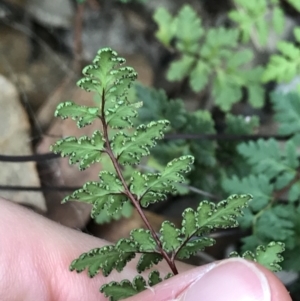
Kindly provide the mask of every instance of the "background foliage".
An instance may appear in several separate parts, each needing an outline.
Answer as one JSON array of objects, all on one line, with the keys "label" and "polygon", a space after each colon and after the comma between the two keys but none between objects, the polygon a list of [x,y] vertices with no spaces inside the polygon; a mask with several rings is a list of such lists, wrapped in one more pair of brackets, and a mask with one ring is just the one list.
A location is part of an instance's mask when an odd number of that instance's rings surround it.
[{"label": "background foliage", "polygon": [[[232,9],[228,11],[228,26],[215,27],[205,24],[200,15],[192,6],[185,5],[174,15],[164,8],[157,9],[153,17],[157,25],[156,37],[167,50],[175,54],[166,71],[166,77],[169,81],[182,82],[196,95],[200,95],[201,102],[197,111],[188,111],[182,99],[170,99],[163,90],[146,88],[140,85],[136,85],[136,98],[143,101],[144,107],[139,110],[139,119],[144,121],[166,118],[170,120],[171,126],[166,139],[153,150],[154,157],[147,162],[155,168],[166,163],[171,157],[191,153],[195,158],[195,167],[188,177],[188,184],[219,198],[231,193],[252,193],[255,199],[245,211],[245,215],[239,219],[241,227],[247,233],[242,240],[242,249],[255,249],[257,245],[278,239],[286,244],[284,267],[288,270],[300,272],[300,229],[299,225],[300,217],[299,134],[300,124],[300,98],[298,85],[287,93],[279,92],[275,85],[291,82],[299,77],[300,31],[299,27],[294,27],[290,41],[282,40],[281,35],[285,29],[286,13],[280,1],[254,0],[256,1],[234,0]],[[272,117],[274,138],[265,138],[259,134],[263,125],[266,110]],[[250,108],[250,114],[237,114],[237,104]],[[268,51],[267,59],[258,63],[255,56]],[[270,38],[277,40],[275,52],[269,51]],[[300,9],[298,1],[286,1],[299,13]]]}]

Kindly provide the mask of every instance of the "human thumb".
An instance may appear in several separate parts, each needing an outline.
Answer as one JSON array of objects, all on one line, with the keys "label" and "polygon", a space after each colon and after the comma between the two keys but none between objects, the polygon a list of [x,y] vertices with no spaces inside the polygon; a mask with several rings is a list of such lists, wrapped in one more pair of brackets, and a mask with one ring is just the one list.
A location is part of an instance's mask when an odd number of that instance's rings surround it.
[{"label": "human thumb", "polygon": [[273,301],[292,301],[291,297],[283,285],[275,275],[266,269],[252,262],[247,261],[243,259],[235,258],[214,263],[196,268],[178,275],[130,299],[130,301],[144,300],[167,301],[192,301],[196,300],[203,301]]}]

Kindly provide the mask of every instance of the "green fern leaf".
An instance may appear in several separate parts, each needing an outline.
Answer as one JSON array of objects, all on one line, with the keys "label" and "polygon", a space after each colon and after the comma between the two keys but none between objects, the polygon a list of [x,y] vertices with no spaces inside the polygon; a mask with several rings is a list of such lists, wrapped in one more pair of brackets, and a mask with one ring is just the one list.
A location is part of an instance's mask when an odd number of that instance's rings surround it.
[{"label": "green fern leaf", "polygon": [[239,179],[236,175],[231,178],[224,179],[222,186],[225,191],[229,193],[237,192],[235,193],[251,192],[253,196],[254,200],[250,203],[249,207],[255,212],[257,212],[261,210],[270,202],[272,198],[272,194],[274,190],[274,184],[271,184],[268,178],[263,174],[256,175],[258,176],[252,175]]},{"label": "green fern leaf", "polygon": [[286,94],[278,93],[271,93],[271,99],[275,113],[275,119],[279,124],[279,128],[278,132],[282,135],[291,135],[295,134],[300,131],[300,96],[296,93],[290,93]]},{"label": "green fern leaf", "polygon": [[148,283],[150,287],[151,287],[161,282],[162,280],[158,271],[155,270],[150,273],[149,274],[148,279],[149,277]]},{"label": "green fern leaf", "polygon": [[[214,121],[210,112],[201,110],[194,112],[187,115],[187,120],[184,132],[191,134],[197,134],[200,132],[203,134],[216,134]],[[190,153],[194,155],[197,160],[197,163],[206,166],[213,167],[216,163],[216,155],[215,153],[217,144],[213,141],[200,141],[192,140],[188,146],[186,153]]]},{"label": "green fern leaf", "polygon": [[300,11],[300,5],[299,1],[295,0],[287,0],[287,2],[291,5],[297,10],[298,10],[299,13]]},{"label": "green fern leaf", "polygon": [[136,131],[132,136],[128,136],[121,132],[115,135],[112,139],[112,148],[115,155],[118,159],[119,163],[123,165],[130,164],[138,164],[141,158],[141,157],[149,155],[149,148],[155,146],[158,139],[162,139],[165,131],[169,124],[169,122],[165,120],[161,120],[156,122],[151,122],[147,125],[141,125],[137,127]]},{"label": "green fern leaf", "polygon": [[122,101],[120,101],[116,104],[115,104],[114,108],[107,109],[105,112],[107,125],[111,127],[112,128],[118,128],[120,129],[133,126],[132,118],[136,117],[137,115],[136,105],[134,104],[128,104]]},{"label": "green fern leaf", "polygon": [[101,100],[105,96],[105,102],[117,102],[119,98],[126,95],[131,84],[135,80],[137,76],[133,68],[127,67],[119,67],[125,63],[125,59],[118,57],[116,52],[109,48],[104,48],[99,50],[93,62],[93,64],[88,66],[83,69],[83,73],[86,77],[83,78],[76,84],[87,91],[93,91],[99,93]]},{"label": "green fern leaf", "polygon": [[119,212],[122,208],[124,204],[127,200],[127,197],[123,193],[123,187],[122,183],[118,180],[114,174],[104,171],[100,173],[100,178],[103,182],[89,182],[85,183],[83,187],[75,191],[70,195],[63,199],[62,203],[72,200],[77,200],[83,202],[89,203],[93,205],[91,216],[95,217],[99,214],[101,210],[105,208],[108,215],[113,215]]},{"label": "green fern leaf", "polygon": [[199,60],[196,64],[195,68],[191,71],[189,81],[191,87],[193,91],[198,92],[202,91],[207,85],[209,81],[210,77],[211,72],[212,74],[212,69],[208,64],[201,60]]},{"label": "green fern leaf", "polygon": [[[108,215],[114,217],[112,216],[120,215],[121,212],[126,201],[128,201],[128,197],[122,194],[114,194],[116,195],[111,195],[109,201],[105,203],[105,208]],[[93,213],[93,217],[95,217],[97,214],[96,215],[94,211]]]},{"label": "green fern leaf", "polygon": [[77,120],[77,124],[78,128],[81,128],[92,123],[95,119],[99,117],[99,109],[96,107],[90,107],[78,105],[73,102],[69,101],[61,103],[57,106],[55,113],[55,117],[61,117],[62,119],[71,118],[74,120]]},{"label": "green fern leaf", "polygon": [[163,256],[161,254],[157,253],[145,253],[143,254],[142,254],[139,260],[136,268],[139,273],[143,272],[148,269],[157,264],[161,261],[163,260]]},{"label": "green fern leaf", "polygon": [[251,38],[256,40],[256,36],[258,37],[257,41],[261,45],[266,45],[270,30],[271,29],[269,25],[266,21],[266,17],[271,13],[273,17],[272,20],[276,25],[275,29],[278,33],[282,33],[284,27],[279,27],[279,23],[281,26],[284,22],[283,13],[279,5],[278,1],[273,1],[272,3],[268,3],[268,1],[262,0],[244,1],[246,0],[234,0],[234,3],[237,8],[229,13],[229,18],[233,21],[237,23],[242,33],[243,38],[243,42],[248,42]]},{"label": "green fern leaf", "polygon": [[145,87],[139,84],[135,86],[136,92],[136,98],[143,102],[143,106],[138,110],[138,116],[140,121],[145,122],[149,122],[153,120],[157,120],[164,119],[169,120],[173,129],[181,129],[186,122],[186,110],[183,101],[179,99],[172,100],[172,99],[169,100],[164,90],[157,90],[147,87]]},{"label": "green fern leaf", "polygon": [[277,34],[281,34],[282,33],[285,26],[285,16],[283,10],[279,7],[275,6],[277,7],[274,7],[272,17],[272,21],[273,27],[275,31]]},{"label": "green fern leaf", "polygon": [[276,140],[272,139],[266,140],[260,139],[257,141],[251,141],[247,143],[242,143],[238,145],[237,149],[240,154],[245,157],[250,166],[253,166],[253,171],[258,174],[263,173],[268,177],[271,178],[275,176],[285,169],[285,165],[281,164],[281,155],[278,143]]},{"label": "green fern leaf", "polygon": [[214,245],[217,242],[212,238],[202,237],[188,242],[181,248],[177,254],[177,258],[181,259],[185,259],[191,257],[189,256],[194,255],[198,252],[203,250],[207,247]]},{"label": "green fern leaf", "polygon": [[257,116],[246,117],[241,115],[237,115],[227,114],[225,118],[226,127],[225,132],[228,134],[252,134],[255,129],[259,126],[259,120]]},{"label": "green fern leaf", "polygon": [[225,228],[223,229],[234,227],[238,225],[236,218],[243,215],[242,209],[246,207],[249,201],[253,199],[251,195],[232,195],[226,200],[219,202],[216,206],[214,203],[205,201],[201,202],[198,207],[196,212],[197,226],[198,230],[196,235],[201,235],[204,233],[212,232],[211,231],[216,228]]},{"label": "green fern leaf", "polygon": [[154,21],[156,22],[158,26],[158,30],[155,34],[156,38],[165,46],[169,46],[171,41],[174,36],[176,29],[176,25],[173,18],[167,9],[163,7],[159,7],[155,12],[153,16]]},{"label": "green fern leaf", "polygon": [[182,223],[182,231],[185,238],[189,238],[190,237],[194,234],[197,224],[196,219],[195,212],[194,210],[190,208],[186,208],[182,214],[183,218]]},{"label": "green fern leaf", "polygon": [[133,207],[130,201],[128,199],[122,206],[122,208],[113,214],[109,214],[108,215],[107,210],[101,210],[98,215],[94,213],[95,219],[96,224],[103,224],[111,222],[114,220],[118,220],[122,218],[129,218],[132,216],[133,208]]},{"label": "green fern leaf", "polygon": [[180,237],[180,230],[176,228],[174,224],[168,221],[164,221],[162,224],[160,231],[161,234],[160,239],[162,243],[163,249],[167,252],[174,252],[180,245],[181,241],[179,235]]},{"label": "green fern leaf", "polygon": [[101,269],[104,276],[108,276],[114,268],[118,271],[122,271],[128,262],[132,260],[135,256],[137,249],[133,243],[122,240],[123,242],[127,242],[128,245],[132,244],[131,245],[130,251],[125,252],[124,249],[121,251],[118,245],[114,246],[106,246],[101,248],[97,248],[90,251],[81,255],[70,264],[70,270],[73,271],[81,272],[86,269],[88,269],[88,273],[91,278],[98,274]]},{"label": "green fern leaf", "polygon": [[217,78],[214,80],[212,90],[212,95],[215,99],[215,103],[221,108],[221,110],[226,112],[230,110],[233,104],[237,102],[241,99],[242,95],[241,87],[240,86],[235,84],[231,84],[225,72],[221,71],[220,71]]},{"label": "green fern leaf", "polygon": [[[283,257],[281,255],[282,252],[284,252],[285,248],[283,243],[277,242],[271,242],[266,246],[262,246],[262,245],[257,247],[255,253],[249,252],[251,251],[247,251],[241,256],[244,258],[253,261],[257,262],[270,270],[274,272],[277,272],[281,270],[281,266],[278,264],[283,261]],[[230,253],[230,257],[240,257],[237,252]]]},{"label": "green fern leaf", "polygon": [[62,157],[70,156],[69,163],[71,164],[75,164],[80,161],[79,168],[81,170],[88,168],[92,164],[96,162],[100,162],[101,160],[102,151],[104,150],[104,141],[102,135],[100,131],[96,131],[91,138],[84,136],[78,139],[74,137],[69,137],[59,140],[53,145],[52,144],[51,149],[55,154],[60,153]]},{"label": "green fern leaf", "polygon": [[169,68],[166,76],[169,81],[177,81],[181,80],[187,76],[192,69],[193,71],[192,67],[195,63],[195,58],[188,55],[183,55],[180,59],[173,62],[171,64]]},{"label": "green fern leaf", "polygon": [[[288,82],[292,80],[300,71],[300,59],[299,61],[300,53],[300,49],[293,44],[294,43],[284,41],[280,41],[277,45],[277,49],[282,53],[279,56],[278,54],[272,55],[264,72],[262,79],[265,83],[269,81],[274,80],[279,83],[284,82]],[[296,37],[297,31],[294,34]]]},{"label": "green fern leaf", "polygon": [[199,40],[203,34],[204,30],[201,26],[201,20],[195,11],[192,7],[188,5],[184,5],[180,10],[177,16],[174,21],[176,25],[175,37],[178,39],[176,47],[177,46],[178,50],[192,53],[197,51],[199,44]]},{"label": "green fern leaf", "polygon": [[117,301],[119,300],[128,298],[137,294],[142,291],[146,288],[146,282],[142,276],[137,276],[133,279],[132,283],[128,280],[124,280],[118,283],[118,282],[113,281],[109,283],[102,286],[100,290],[107,298],[108,296],[110,301]]},{"label": "green fern leaf", "polygon": [[131,192],[135,194],[138,198],[140,202],[143,207],[147,207],[151,203],[166,199],[166,193],[172,193],[176,192],[175,184],[184,182],[184,178],[183,174],[189,172],[193,163],[194,158],[191,156],[182,156],[181,158],[175,159],[168,163],[166,167],[162,173],[144,174],[139,173],[141,172],[134,172],[130,180],[131,183],[130,188]]},{"label": "green fern leaf", "polygon": [[141,229],[135,229],[131,231],[130,235],[132,240],[139,244],[139,248],[140,252],[144,252],[155,251],[156,249],[156,243],[153,238],[149,230]]}]

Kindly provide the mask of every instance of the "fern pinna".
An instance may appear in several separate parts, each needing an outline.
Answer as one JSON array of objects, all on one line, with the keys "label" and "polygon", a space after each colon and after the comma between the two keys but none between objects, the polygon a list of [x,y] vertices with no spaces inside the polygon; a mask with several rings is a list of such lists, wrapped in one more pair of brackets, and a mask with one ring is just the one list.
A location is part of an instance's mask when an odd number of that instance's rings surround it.
[{"label": "fern pinna", "polygon": [[[168,163],[161,173],[142,173],[136,168],[129,180],[124,177],[123,170],[126,165],[137,166],[142,157],[149,155],[149,149],[156,145],[157,140],[163,138],[163,134],[170,123],[166,120],[162,120],[141,125],[135,128],[133,121],[141,104],[130,102],[127,97],[130,86],[137,76],[133,68],[122,66],[126,61],[118,56],[116,52],[108,48],[104,48],[99,51],[92,64],[83,69],[84,77],[77,84],[83,89],[97,93],[101,100],[98,106],[90,107],[77,105],[69,101],[58,105],[55,115],[64,119],[69,117],[76,121],[79,128],[89,125],[98,118],[102,124],[102,129],[94,132],[93,137],[69,137],[59,140],[52,147],[53,152],[69,157],[70,164],[78,163],[79,169],[83,170],[93,164],[100,162],[104,157],[112,162],[114,168],[114,172],[100,171],[98,181],[87,182],[84,186],[65,198],[63,202],[74,200],[93,204],[91,215],[94,219],[103,209],[110,216],[118,215],[126,202],[131,202],[145,223],[145,229],[135,229],[131,231],[129,238],[120,239],[116,244],[94,249],[82,255],[71,263],[70,269],[79,272],[87,269],[90,277],[94,277],[101,270],[104,276],[108,276],[113,270],[122,271],[126,265],[130,261],[138,254],[139,258],[136,267],[138,274],[145,271],[163,260],[167,262],[170,268],[170,273],[162,278],[157,270],[151,271],[146,279],[140,275],[136,276],[132,281],[124,280],[119,283],[113,282],[103,285],[100,290],[113,301],[129,297],[178,273],[175,260],[187,258],[199,251],[215,243],[214,239],[207,236],[213,229],[236,227],[237,223],[236,219],[242,214],[242,210],[251,199],[251,195],[234,195],[217,204],[205,201],[201,202],[196,210],[188,208],[182,214],[183,218],[181,228],[176,228],[174,224],[168,221],[163,222],[159,234],[155,232],[142,210],[150,204],[166,199],[167,194],[176,192],[176,185],[184,181],[184,174],[191,170],[193,162],[193,157],[188,155],[175,159]],[[273,243],[264,248],[259,249],[256,254],[248,253],[244,256],[269,266],[273,270],[279,269],[278,264],[281,260],[282,244]]]}]

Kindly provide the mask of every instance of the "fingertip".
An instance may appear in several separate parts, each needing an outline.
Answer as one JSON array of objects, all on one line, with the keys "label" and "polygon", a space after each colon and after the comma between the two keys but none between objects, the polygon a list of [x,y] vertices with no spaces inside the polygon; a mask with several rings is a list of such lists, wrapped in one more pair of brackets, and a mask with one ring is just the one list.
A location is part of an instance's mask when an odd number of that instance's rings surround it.
[{"label": "fingertip", "polygon": [[208,265],[199,267],[174,277],[156,286],[152,290],[148,290],[130,299],[130,301],[147,300],[165,301],[178,300],[190,301],[194,300],[217,301],[221,300],[224,301],[256,300],[265,301],[291,301],[292,299],[284,286],[274,274],[261,266],[252,262],[247,261],[243,259],[236,258],[222,261]]}]

